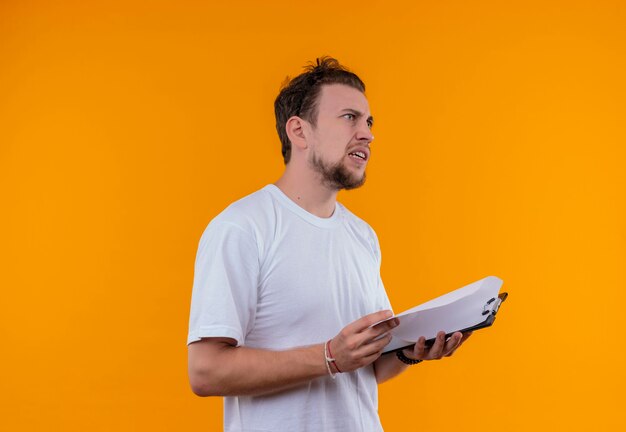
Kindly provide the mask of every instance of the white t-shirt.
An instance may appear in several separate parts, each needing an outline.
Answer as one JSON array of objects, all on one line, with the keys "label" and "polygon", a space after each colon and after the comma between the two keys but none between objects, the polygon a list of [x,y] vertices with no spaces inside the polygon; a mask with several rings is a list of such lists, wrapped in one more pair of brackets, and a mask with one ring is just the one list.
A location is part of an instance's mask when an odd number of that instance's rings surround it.
[{"label": "white t-shirt", "polygon": [[[280,350],[321,343],[335,336],[343,327],[369,313],[391,308],[380,277],[380,250],[377,238],[370,226],[338,203],[331,218],[320,218],[302,209],[272,184],[230,205],[209,224],[201,238],[196,258],[188,340],[188,344],[206,337],[228,337],[247,347]],[[267,396],[224,397],[224,425],[227,432],[325,431],[382,431],[378,415],[377,386],[373,369],[371,365],[350,373],[337,374],[335,381],[326,375],[286,391]]]}]

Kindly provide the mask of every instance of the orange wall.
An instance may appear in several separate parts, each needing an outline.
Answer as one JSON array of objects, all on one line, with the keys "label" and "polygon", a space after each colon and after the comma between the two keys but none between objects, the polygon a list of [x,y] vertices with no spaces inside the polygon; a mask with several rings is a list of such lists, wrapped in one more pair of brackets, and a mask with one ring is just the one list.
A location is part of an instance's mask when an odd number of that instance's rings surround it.
[{"label": "orange wall", "polygon": [[341,201],[376,228],[383,250],[383,277],[397,312],[492,273],[503,278],[510,296],[493,328],[477,333],[454,358],[417,366],[381,389],[380,415],[387,431],[444,430],[615,430],[625,427],[622,393],[625,383],[623,338],[626,277],[626,127],[626,7],[623,1],[453,1],[237,2],[235,7],[207,1],[5,1],[0,2],[0,289],[0,431],[121,431],[220,430],[222,400],[193,397],[187,383],[185,342],[196,245],[205,226],[226,204],[276,179],[283,169],[273,123],[273,100],[283,79],[317,56],[330,53],[362,76],[377,125],[368,182],[361,190],[340,194]]}]

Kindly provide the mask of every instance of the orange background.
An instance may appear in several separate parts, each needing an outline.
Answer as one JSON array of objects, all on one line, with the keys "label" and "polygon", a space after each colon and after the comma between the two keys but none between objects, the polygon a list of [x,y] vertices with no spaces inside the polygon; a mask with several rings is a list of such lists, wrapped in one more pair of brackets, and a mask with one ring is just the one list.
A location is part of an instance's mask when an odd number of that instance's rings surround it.
[{"label": "orange background", "polygon": [[221,399],[194,397],[187,384],[185,343],[196,246],[206,224],[230,202],[276,180],[282,171],[279,141],[274,130],[273,101],[285,76],[299,73],[302,65],[320,55],[331,54],[363,77],[376,124],[369,180],[361,190],[340,194],[340,200],[377,229],[383,252],[383,276],[396,312],[488,275],[503,277],[510,296],[493,328],[479,332],[453,358],[420,365],[380,388],[380,415],[387,431],[440,430],[619,430],[626,426],[623,414],[624,360],[626,222],[626,7],[624,1],[449,1],[239,2],[93,1],[5,1],[0,2],[0,239],[0,429],[8,431],[122,431],[219,430],[222,424]]}]

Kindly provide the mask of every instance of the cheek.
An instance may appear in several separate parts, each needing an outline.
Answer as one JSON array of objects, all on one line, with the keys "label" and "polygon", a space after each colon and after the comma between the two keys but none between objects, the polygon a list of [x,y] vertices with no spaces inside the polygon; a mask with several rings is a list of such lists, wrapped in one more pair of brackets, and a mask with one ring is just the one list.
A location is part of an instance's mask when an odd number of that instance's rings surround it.
[{"label": "cheek", "polygon": [[338,161],[343,159],[346,155],[345,150],[343,147],[344,146],[337,146],[332,149],[333,158]]},{"label": "cheek", "polygon": [[328,159],[336,160],[342,157],[345,153],[345,146],[334,140],[328,140],[317,143],[316,149],[316,153],[323,156]]}]

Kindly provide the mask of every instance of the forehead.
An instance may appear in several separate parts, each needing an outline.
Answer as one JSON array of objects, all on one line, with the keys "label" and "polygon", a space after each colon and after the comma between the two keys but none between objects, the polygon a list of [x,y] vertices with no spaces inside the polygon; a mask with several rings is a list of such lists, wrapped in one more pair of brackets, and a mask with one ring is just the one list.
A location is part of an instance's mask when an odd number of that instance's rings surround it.
[{"label": "forehead", "polygon": [[352,109],[363,113],[369,116],[370,114],[368,101],[363,93],[359,90],[349,86],[341,84],[332,84],[328,85],[324,85],[321,90],[318,105],[318,111],[320,114],[325,113],[333,114],[345,109]]}]

